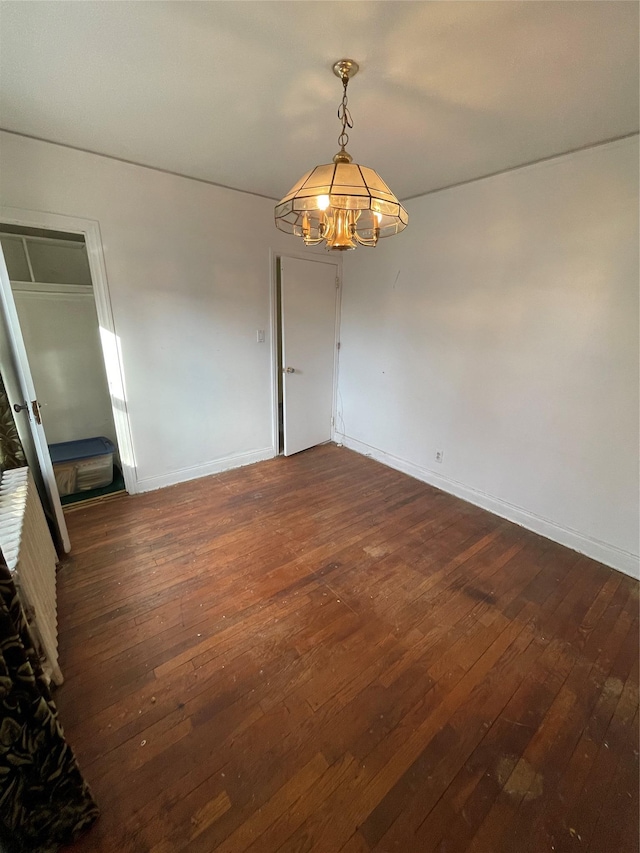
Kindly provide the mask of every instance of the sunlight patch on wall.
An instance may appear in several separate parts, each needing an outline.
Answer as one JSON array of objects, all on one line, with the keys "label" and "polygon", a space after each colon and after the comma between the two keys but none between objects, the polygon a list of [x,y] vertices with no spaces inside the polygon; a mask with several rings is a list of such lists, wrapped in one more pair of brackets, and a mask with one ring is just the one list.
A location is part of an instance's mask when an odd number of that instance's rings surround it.
[{"label": "sunlight patch on wall", "polygon": [[[113,404],[115,417],[121,420],[127,419],[127,397],[124,377],[121,367],[122,362],[121,355],[121,345],[119,336],[100,326],[100,335],[109,389]],[[124,466],[129,466],[133,468],[135,464],[126,447],[120,442],[119,448],[121,461]]]}]

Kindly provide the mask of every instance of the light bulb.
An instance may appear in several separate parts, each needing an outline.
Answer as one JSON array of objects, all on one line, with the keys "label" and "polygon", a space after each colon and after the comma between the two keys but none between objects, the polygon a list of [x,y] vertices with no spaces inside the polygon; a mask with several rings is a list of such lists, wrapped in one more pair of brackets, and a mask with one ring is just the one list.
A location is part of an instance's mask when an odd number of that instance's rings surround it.
[{"label": "light bulb", "polygon": [[317,205],[318,209],[323,211],[329,208],[330,200],[328,195],[321,195],[317,197]]},{"label": "light bulb", "polygon": [[374,212],[374,216],[376,217],[378,226],[379,226],[382,220],[382,214],[377,212]]}]

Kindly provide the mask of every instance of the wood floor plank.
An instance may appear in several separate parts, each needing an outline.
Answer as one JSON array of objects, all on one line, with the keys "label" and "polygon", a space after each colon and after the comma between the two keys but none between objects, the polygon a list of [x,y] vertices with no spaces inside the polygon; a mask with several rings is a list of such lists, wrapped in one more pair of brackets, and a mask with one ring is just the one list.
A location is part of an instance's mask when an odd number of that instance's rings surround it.
[{"label": "wood floor plank", "polygon": [[72,853],[314,853],[468,853],[534,853],[546,849],[608,853],[638,850],[638,583],[583,556],[346,449],[327,444],[286,459],[281,458],[150,493],[75,509],[68,517],[73,550],[58,574],[61,663],[67,680],[55,693],[65,731],[103,812],[95,827],[68,850]]}]

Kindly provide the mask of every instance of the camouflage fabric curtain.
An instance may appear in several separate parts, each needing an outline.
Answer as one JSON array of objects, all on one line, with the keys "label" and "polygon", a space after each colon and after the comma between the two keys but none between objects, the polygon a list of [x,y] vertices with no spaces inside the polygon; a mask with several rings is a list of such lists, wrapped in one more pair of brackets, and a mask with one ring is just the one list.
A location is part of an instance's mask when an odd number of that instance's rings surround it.
[{"label": "camouflage fabric curtain", "polygon": [[26,466],[26,462],[21,443],[16,428],[11,407],[1,375],[0,376],[0,469],[5,470]]},{"label": "camouflage fabric curtain", "polygon": [[72,840],[96,819],[98,811],[58,721],[57,710],[43,676],[11,575],[0,551],[0,848],[21,853],[51,853]]}]

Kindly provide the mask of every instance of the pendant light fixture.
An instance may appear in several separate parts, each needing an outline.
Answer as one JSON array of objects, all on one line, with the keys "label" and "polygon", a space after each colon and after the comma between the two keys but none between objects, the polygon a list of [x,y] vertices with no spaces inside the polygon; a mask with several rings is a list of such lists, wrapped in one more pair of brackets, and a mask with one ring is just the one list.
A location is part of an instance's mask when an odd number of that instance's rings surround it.
[{"label": "pendant light fixture", "polygon": [[334,63],[333,71],[343,82],[343,97],[337,113],[343,127],[337,141],[340,147],[331,164],[317,166],[304,175],[275,207],[275,224],[281,230],[301,237],[306,245],[316,245],[325,242],[327,250],[342,250],[355,249],[357,245],[375,246],[380,238],[396,234],[405,228],[408,222],[408,215],[404,207],[374,170],[354,163],[346,148],[349,139],[347,128],[351,129],[353,124],[348,107],[347,90],[349,81],[358,71],[359,65],[349,58]]}]

